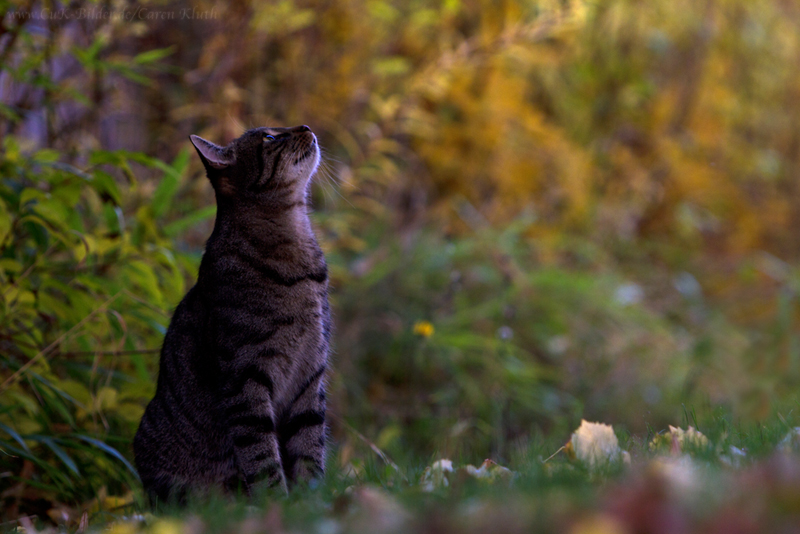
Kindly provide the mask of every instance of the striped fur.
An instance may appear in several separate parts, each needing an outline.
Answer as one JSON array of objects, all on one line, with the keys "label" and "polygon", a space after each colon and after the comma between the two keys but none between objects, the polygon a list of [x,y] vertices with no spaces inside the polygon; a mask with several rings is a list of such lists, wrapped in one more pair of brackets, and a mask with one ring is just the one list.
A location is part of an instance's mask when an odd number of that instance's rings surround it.
[{"label": "striped fur", "polygon": [[207,243],[196,285],[189,291],[175,311],[162,348],[156,395],[147,407],[134,441],[135,459],[144,487],[153,501],[182,501],[188,492],[205,492],[212,488],[250,493],[259,486],[286,486],[323,474],[326,436],[325,415],[325,382],[331,327],[327,295],[327,266],[313,234],[307,212],[308,184],[320,160],[316,138],[306,126],[286,129],[272,128],[252,129],[224,148],[195,136],[191,136],[216,193],[218,209],[215,227]]}]

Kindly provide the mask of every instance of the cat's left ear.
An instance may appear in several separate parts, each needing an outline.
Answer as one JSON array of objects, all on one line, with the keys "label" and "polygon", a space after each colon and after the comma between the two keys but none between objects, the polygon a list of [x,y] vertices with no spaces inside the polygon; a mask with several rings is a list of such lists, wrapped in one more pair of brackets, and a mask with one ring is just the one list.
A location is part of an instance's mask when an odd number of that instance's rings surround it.
[{"label": "cat's left ear", "polygon": [[228,150],[202,138],[196,135],[190,135],[190,139],[197,151],[206,167],[216,169],[225,169],[234,163],[235,159],[232,154]]}]

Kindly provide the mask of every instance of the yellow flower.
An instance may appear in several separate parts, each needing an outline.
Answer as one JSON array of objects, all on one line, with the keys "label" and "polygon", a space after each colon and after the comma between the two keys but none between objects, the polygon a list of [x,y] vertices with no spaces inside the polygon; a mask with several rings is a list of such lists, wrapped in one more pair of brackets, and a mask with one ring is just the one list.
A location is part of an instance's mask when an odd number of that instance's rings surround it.
[{"label": "yellow flower", "polygon": [[427,338],[433,335],[435,330],[433,325],[427,321],[419,321],[414,325],[413,330],[414,334]]}]

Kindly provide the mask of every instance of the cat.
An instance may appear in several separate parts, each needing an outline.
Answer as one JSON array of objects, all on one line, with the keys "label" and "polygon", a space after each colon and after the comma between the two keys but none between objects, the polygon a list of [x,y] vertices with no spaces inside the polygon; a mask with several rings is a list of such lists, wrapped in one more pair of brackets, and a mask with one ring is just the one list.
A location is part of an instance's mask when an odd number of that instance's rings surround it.
[{"label": "cat", "polygon": [[195,135],[190,137],[216,194],[217,209],[215,225],[202,258],[196,285],[189,290],[175,311],[162,346],[156,393],[145,411],[134,440],[135,461],[145,490],[153,502],[184,501],[189,494],[213,491],[253,493],[256,488],[279,487],[286,491],[292,484],[323,476],[326,442],[326,413],[325,382],[331,333],[327,266],[308,217],[309,185],[321,158],[316,137],[306,125],[292,128],[260,128],[250,130],[224,148]]}]

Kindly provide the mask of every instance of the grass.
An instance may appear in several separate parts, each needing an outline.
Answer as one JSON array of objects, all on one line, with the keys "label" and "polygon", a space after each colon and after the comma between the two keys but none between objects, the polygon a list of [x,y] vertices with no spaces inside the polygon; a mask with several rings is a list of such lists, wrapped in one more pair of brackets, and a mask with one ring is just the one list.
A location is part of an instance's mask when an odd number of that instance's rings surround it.
[{"label": "grass", "polygon": [[[738,423],[722,410],[701,414],[686,411],[692,423],[697,423],[708,442],[682,443],[661,437],[662,447],[652,447],[654,436],[638,436],[616,429],[620,447],[630,452],[630,463],[600,463],[593,468],[559,450],[571,436],[542,436],[519,448],[507,466],[514,471],[512,478],[480,479],[459,471],[443,473],[448,482],[426,489],[421,482],[434,458],[392,468],[366,446],[342,466],[342,449],[332,448],[326,478],[312,485],[294,488],[289,495],[271,493],[250,498],[211,497],[193,501],[185,508],[164,507],[152,513],[140,498],[115,510],[97,510],[89,516],[87,531],[133,534],[140,533],[169,534],[211,532],[314,532],[325,534],[352,532],[511,532],[623,533],[628,532],[731,532],[734,524],[737,532],[788,531],[800,522],[800,457],[797,453],[799,440],[788,446],[782,442],[799,423],[791,409],[779,411],[765,423]],[[80,531],[78,515],[70,523],[57,526],[21,521],[24,531]],[[484,459],[452,459],[455,467]],[[5,524],[4,531],[12,532],[18,526]]]}]

